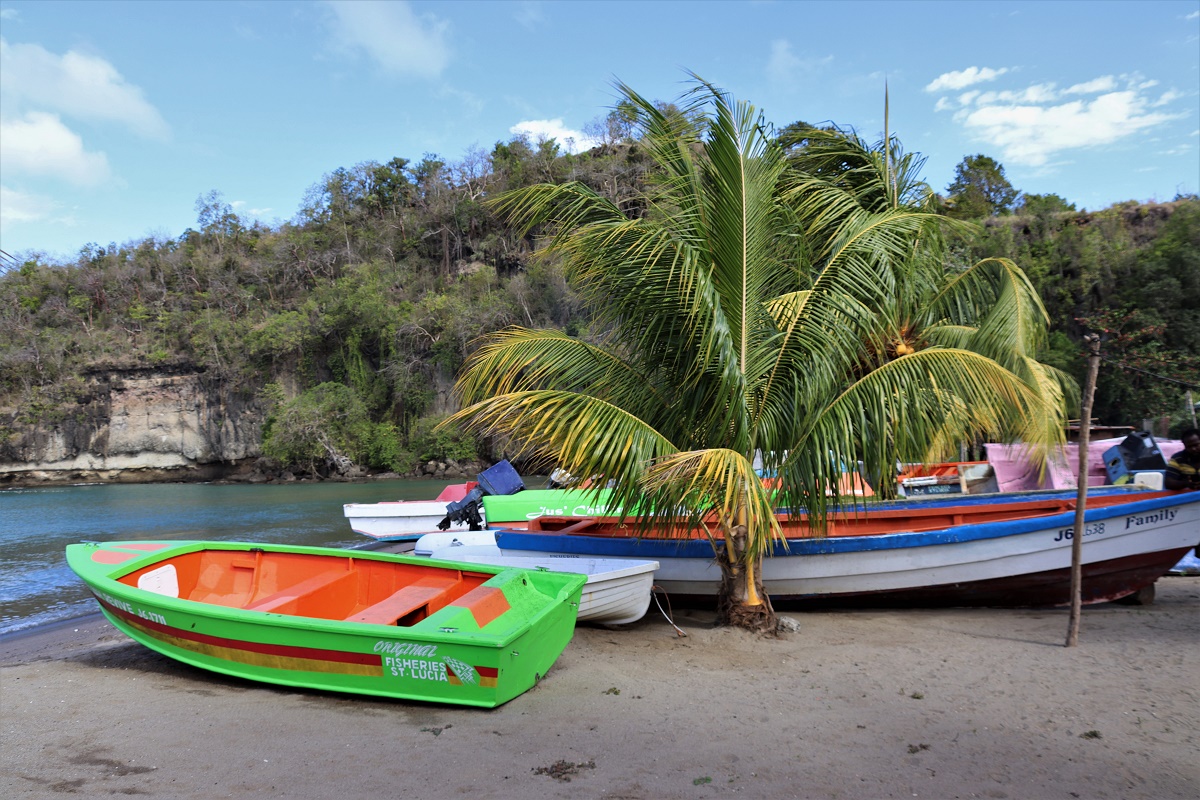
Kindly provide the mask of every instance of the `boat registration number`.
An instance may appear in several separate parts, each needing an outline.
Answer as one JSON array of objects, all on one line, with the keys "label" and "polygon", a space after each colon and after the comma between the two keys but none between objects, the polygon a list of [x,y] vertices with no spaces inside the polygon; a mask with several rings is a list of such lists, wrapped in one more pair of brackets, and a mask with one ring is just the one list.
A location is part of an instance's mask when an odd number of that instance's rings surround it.
[{"label": "boat registration number", "polygon": [[[1103,534],[1105,530],[1105,522],[1099,522],[1092,524],[1086,525],[1083,533],[1084,537]],[[1069,541],[1074,539],[1074,527],[1060,529],[1053,541]]]}]

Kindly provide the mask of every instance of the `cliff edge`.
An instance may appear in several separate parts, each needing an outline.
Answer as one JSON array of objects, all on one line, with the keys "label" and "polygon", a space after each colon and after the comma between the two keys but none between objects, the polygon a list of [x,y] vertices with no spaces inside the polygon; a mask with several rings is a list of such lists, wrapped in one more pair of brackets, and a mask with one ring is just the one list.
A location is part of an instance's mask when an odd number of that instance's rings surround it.
[{"label": "cliff edge", "polygon": [[83,387],[72,400],[41,408],[0,408],[0,485],[14,486],[90,482],[203,481],[234,478],[251,471],[261,452],[264,412],[253,398],[214,382],[198,372],[136,369],[98,371],[85,377]]}]

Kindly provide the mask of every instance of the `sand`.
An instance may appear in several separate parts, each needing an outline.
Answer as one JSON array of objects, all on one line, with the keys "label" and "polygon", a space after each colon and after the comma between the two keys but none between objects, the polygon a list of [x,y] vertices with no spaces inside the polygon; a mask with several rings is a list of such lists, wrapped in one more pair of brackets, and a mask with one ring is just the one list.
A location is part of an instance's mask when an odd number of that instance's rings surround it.
[{"label": "sand", "polygon": [[713,626],[711,612],[675,612],[682,638],[653,606],[644,621],[620,629],[580,628],[557,664],[536,688],[498,709],[482,710],[300,691],[228,678],[180,664],[129,641],[97,616],[0,643],[1,796],[8,798],[132,795],[160,798],[699,798],[736,795],[752,798],[1191,798],[1200,797],[1200,577],[1165,577],[1154,605],[1085,607],[1078,648],[1063,648],[1068,618],[1063,610],[856,611],[789,614],[800,629],[773,640]]}]

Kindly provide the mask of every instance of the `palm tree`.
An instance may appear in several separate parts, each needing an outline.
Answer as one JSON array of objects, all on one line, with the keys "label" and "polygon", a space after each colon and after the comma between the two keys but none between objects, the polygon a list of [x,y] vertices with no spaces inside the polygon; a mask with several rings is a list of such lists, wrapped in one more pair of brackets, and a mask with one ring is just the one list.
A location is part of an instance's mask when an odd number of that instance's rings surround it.
[{"label": "palm tree", "polygon": [[[802,216],[807,240],[825,244],[816,254],[818,273],[822,255],[849,227],[866,225],[871,217],[896,208],[925,212],[923,230],[914,238],[910,255],[887,263],[891,292],[874,309],[889,356],[905,355],[934,344],[967,350],[988,356],[1019,376],[1048,406],[1061,412],[1030,418],[1010,415],[1000,432],[1002,437],[1048,446],[1061,443],[1063,414],[1078,401],[1077,388],[1069,375],[1035,360],[1044,343],[1050,320],[1035,288],[1024,273],[1009,259],[989,258],[970,266],[949,264],[942,234],[947,230],[968,231],[976,226],[934,215],[938,202],[933,190],[918,176],[925,159],[905,151],[897,139],[887,136],[872,148],[852,131],[829,128],[805,130],[805,145],[789,152],[791,178],[786,194]],[[955,431],[947,429],[946,436],[935,438],[925,453],[911,454],[916,462],[951,459],[960,442]]]},{"label": "palm tree", "polygon": [[[596,313],[598,334],[584,341],[553,330],[508,329],[487,337],[465,366],[456,386],[465,407],[447,422],[507,436],[527,454],[578,475],[601,475],[613,484],[613,500],[648,531],[667,536],[698,527],[710,537],[724,580],[718,608],[723,622],[757,630],[774,630],[775,615],[761,582],[762,556],[781,534],[774,507],[805,508],[818,523],[843,501],[836,488],[845,468],[860,460],[869,474],[890,472],[897,460],[925,454],[939,441],[1000,433],[1018,420],[1056,413],[1043,395],[997,359],[963,346],[988,335],[954,327],[958,342],[938,328],[909,351],[900,349],[907,306],[898,300],[909,274],[929,282],[939,308],[969,315],[987,304],[982,278],[939,283],[927,269],[921,239],[936,223],[933,213],[900,205],[864,208],[850,197],[828,206],[844,188],[794,170],[756,111],[701,80],[667,115],[623,83],[618,86],[637,115],[640,143],[658,167],[638,215],[632,219],[611,202],[580,183],[528,187],[499,197],[494,207],[528,232],[541,226],[549,235],[540,257],[559,258]],[[769,491],[754,468],[756,455],[781,480]]]}]

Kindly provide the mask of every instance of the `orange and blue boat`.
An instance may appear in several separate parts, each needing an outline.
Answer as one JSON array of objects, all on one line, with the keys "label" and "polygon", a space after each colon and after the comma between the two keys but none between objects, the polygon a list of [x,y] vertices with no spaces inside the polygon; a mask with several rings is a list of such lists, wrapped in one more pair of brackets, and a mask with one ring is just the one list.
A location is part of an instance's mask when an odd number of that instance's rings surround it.
[{"label": "orange and blue boat", "polygon": [[585,575],[447,563],[402,555],[324,548],[230,542],[127,541],[72,544],[65,549],[69,567],[87,584],[112,625],[146,647],[193,666],[246,679],[296,687],[484,707],[499,706],[529,689],[544,677],[572,638]]},{"label": "orange and blue boat", "polygon": [[[835,513],[823,532],[811,529],[804,514],[779,517],[786,540],[776,542],[762,566],[762,582],[772,601],[793,608],[973,606],[1052,606],[1070,603],[1076,492],[1033,492],[1008,495],[954,496],[880,502]],[[1200,492],[1151,491],[1138,487],[1110,486],[1089,490],[1083,530],[1081,602],[1098,603],[1130,597],[1149,598],[1154,584],[1200,542]],[[709,520],[703,528],[691,528],[681,519],[673,529],[661,523],[640,525],[614,517],[574,518],[541,517],[526,530],[495,531],[495,542],[503,555],[530,557],[564,556],[659,561],[654,585],[678,601],[712,602],[722,586],[722,571],[713,558],[713,546],[724,547],[720,530]]]}]

